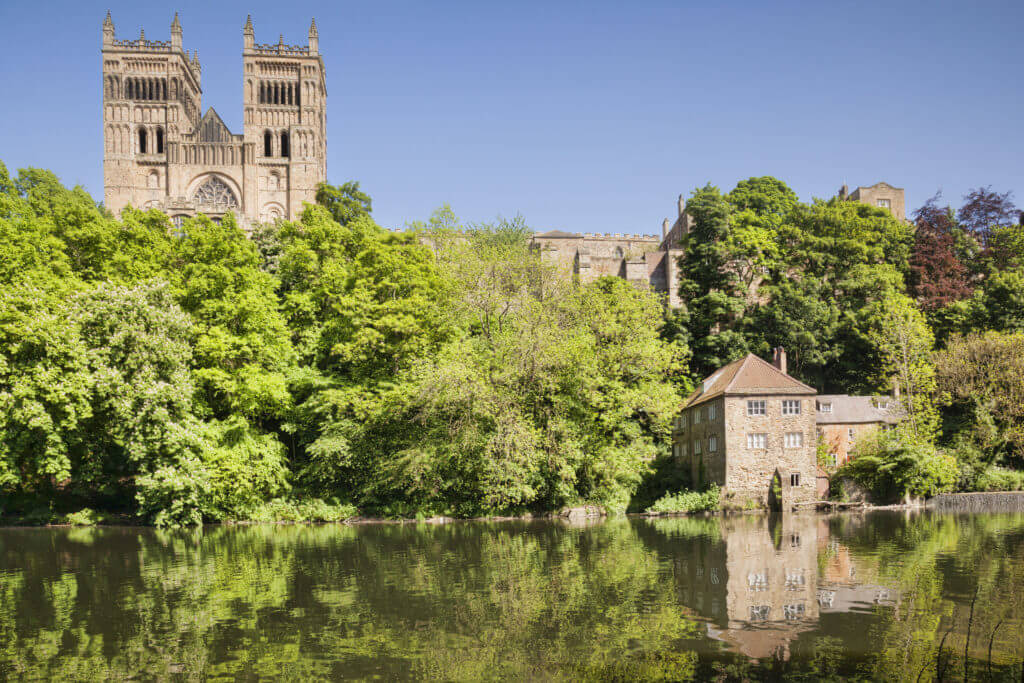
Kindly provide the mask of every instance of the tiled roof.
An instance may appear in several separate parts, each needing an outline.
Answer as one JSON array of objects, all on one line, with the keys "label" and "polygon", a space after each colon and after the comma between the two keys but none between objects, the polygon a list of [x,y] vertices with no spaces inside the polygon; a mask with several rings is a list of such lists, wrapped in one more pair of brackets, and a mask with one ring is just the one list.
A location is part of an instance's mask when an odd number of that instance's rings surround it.
[{"label": "tiled roof", "polygon": [[815,395],[817,391],[784,373],[771,364],[752,354],[725,366],[705,379],[695,392],[684,401],[683,408],[694,406],[722,395],[776,394],[781,395]]},{"label": "tiled roof", "polygon": [[[819,410],[816,411],[816,424],[898,423],[902,416],[901,412],[894,404],[894,399],[884,396],[819,395],[817,400],[819,405],[823,403],[832,403],[832,409],[831,413],[824,413]],[[879,402],[890,406],[884,409],[878,407]]]}]

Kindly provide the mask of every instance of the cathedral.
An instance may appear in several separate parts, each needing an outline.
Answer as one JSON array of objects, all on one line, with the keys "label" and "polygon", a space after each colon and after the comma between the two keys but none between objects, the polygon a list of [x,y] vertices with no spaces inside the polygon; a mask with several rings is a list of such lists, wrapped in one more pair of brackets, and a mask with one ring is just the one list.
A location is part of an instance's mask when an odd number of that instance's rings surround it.
[{"label": "cathedral", "polygon": [[324,63],[319,53],[317,25],[312,21],[306,46],[287,45],[282,36],[276,44],[256,44],[252,20],[248,18],[243,29],[243,134],[233,134],[212,107],[203,112],[199,53],[183,50],[182,27],[175,13],[168,41],[148,40],[143,30],[137,40],[118,40],[109,11],[103,24],[104,205],[116,215],[127,206],[144,209],[155,208],[167,213],[175,224],[200,213],[217,220],[230,211],[235,213],[242,228],[249,229],[254,223],[298,218],[304,202],[314,202],[317,184],[326,180],[326,92]]}]

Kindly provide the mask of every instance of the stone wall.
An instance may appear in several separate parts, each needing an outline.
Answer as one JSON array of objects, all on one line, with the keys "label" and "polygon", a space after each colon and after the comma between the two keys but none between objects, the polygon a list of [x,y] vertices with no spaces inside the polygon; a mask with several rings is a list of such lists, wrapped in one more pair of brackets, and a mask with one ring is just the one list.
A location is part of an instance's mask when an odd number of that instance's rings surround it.
[{"label": "stone wall", "polygon": [[849,424],[823,424],[818,426],[819,437],[826,443],[829,455],[835,455],[836,461],[834,466],[829,464],[830,468],[835,467],[840,467],[848,461],[850,453],[858,440],[877,431],[879,427],[878,423],[851,423]]},{"label": "stone wall", "polygon": [[[725,422],[723,418],[723,398],[718,398],[688,409],[682,413],[682,426],[674,436],[675,443],[686,448],[684,460],[689,463],[692,484],[697,490],[711,484],[725,485],[726,466],[725,461]],[[716,450],[712,451],[708,450],[710,436],[717,438]],[[695,446],[698,441],[702,445],[700,454],[695,453]],[[698,411],[700,415],[700,422],[693,422]],[[713,419],[709,418],[712,406],[715,414]]]},{"label": "stone wall", "polygon": [[[788,488],[790,474],[797,473],[801,476],[799,485],[787,491],[786,505],[814,501],[816,496],[815,398],[806,396],[764,396],[750,395],[746,396],[730,396],[725,399],[725,449],[726,467],[724,491],[725,499],[738,505],[751,500],[762,506],[767,505],[771,482],[777,470]],[[766,400],[766,416],[747,416],[747,400]],[[754,433],[767,433],[766,448],[753,450],[747,447],[747,435]],[[782,416],[782,400],[801,400],[801,414],[794,416]],[[799,432],[803,434],[803,445],[795,448],[784,447],[784,435],[788,432]]]},{"label": "stone wall", "polygon": [[982,512],[1005,511],[1024,512],[1024,492],[979,492],[975,493],[941,494],[929,500],[929,506],[939,510],[962,512]]}]

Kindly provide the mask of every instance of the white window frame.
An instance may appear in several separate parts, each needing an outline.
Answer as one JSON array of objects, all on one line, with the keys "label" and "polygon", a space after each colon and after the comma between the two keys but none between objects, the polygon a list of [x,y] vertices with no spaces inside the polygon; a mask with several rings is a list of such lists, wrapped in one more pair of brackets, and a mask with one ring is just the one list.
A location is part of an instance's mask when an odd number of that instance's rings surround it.
[{"label": "white window frame", "polygon": [[831,401],[827,402],[822,402],[818,401],[818,410],[820,413],[831,414],[833,405]]},{"label": "white window frame", "polygon": [[747,448],[753,450],[763,450],[767,448],[767,433],[759,432],[761,433],[747,433]]},{"label": "white window frame", "polygon": [[784,448],[801,448],[803,445],[803,432],[786,432],[784,436]]},{"label": "white window frame", "polygon": [[756,399],[754,400],[747,400],[746,411],[747,409],[747,416],[765,416],[767,412],[767,401],[763,399]]},{"label": "white window frame", "polygon": [[699,408],[693,411],[693,424],[695,425],[701,423],[701,409]]},{"label": "white window frame", "polygon": [[697,439],[693,441],[694,452],[694,456],[697,456],[701,455],[701,440]]},{"label": "white window frame", "polygon": [[708,406],[708,422],[716,420],[716,404],[712,404]]},{"label": "white window frame", "polygon": [[876,200],[876,205],[881,208],[891,209],[891,199],[885,198],[880,198]]},{"label": "white window frame", "polygon": [[838,455],[835,453],[829,453],[826,457],[826,462],[828,466],[834,468],[838,466]]},{"label": "white window frame", "polygon": [[851,442],[855,440],[855,429],[851,427],[851,428],[848,429],[848,440]]},{"label": "white window frame", "polygon": [[717,436],[713,435],[708,437],[708,452],[712,453],[717,451]]},{"label": "white window frame", "polygon": [[801,414],[802,410],[802,401],[789,399],[784,399],[782,402],[782,416],[796,416]]}]

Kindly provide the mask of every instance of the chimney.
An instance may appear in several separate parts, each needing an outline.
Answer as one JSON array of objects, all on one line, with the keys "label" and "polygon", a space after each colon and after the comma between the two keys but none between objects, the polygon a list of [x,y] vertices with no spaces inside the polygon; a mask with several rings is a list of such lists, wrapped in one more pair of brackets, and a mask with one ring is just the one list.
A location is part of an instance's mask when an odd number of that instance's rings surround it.
[{"label": "chimney", "polygon": [[785,350],[782,346],[773,348],[773,358],[772,363],[778,370],[784,374],[787,374],[787,359]]}]

